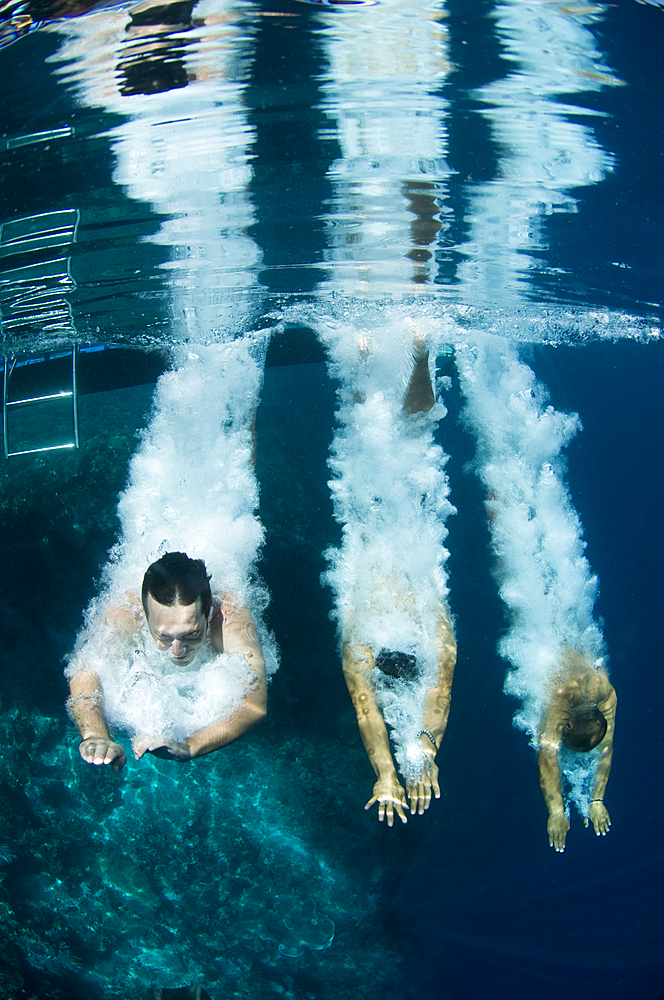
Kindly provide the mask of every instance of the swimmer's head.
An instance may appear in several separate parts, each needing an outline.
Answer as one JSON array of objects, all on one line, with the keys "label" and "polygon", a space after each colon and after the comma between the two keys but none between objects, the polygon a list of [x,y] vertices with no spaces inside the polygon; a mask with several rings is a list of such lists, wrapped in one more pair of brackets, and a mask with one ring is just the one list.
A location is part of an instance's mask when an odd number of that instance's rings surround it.
[{"label": "swimmer's head", "polygon": [[210,579],[203,560],[192,559],[182,552],[168,552],[149,566],[144,576],[142,588],[142,599],[143,607],[147,615],[146,600],[148,593],[160,604],[167,606],[192,604],[200,600],[202,613],[207,617],[211,606],[212,598]]},{"label": "swimmer's head", "polygon": [[596,705],[578,705],[571,708],[569,712],[569,717],[565,723],[562,735],[562,742],[569,750],[582,753],[588,752],[595,748],[603,739],[607,729],[606,719]]},{"label": "swimmer's head", "polygon": [[212,600],[209,578],[203,561],[190,559],[185,553],[174,552],[166,554],[148,568],[144,577],[142,589],[142,602],[147,622],[153,639],[160,650],[169,654],[172,661],[180,665],[189,665],[206,639],[208,617]]}]

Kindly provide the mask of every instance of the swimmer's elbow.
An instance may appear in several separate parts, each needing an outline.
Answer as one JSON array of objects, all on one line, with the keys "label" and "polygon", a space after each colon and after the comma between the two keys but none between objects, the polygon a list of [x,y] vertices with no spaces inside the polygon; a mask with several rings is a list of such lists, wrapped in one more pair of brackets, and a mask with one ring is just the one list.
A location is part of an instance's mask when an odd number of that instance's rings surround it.
[{"label": "swimmer's elbow", "polygon": [[379,714],[377,707],[374,701],[363,695],[354,700],[354,705],[357,721],[360,726],[370,723],[374,716]]},{"label": "swimmer's elbow", "polygon": [[266,704],[262,704],[258,705],[252,705],[252,725],[254,726],[259,724],[266,718],[267,714],[267,708]]},{"label": "swimmer's elbow", "polygon": [[439,714],[450,712],[449,710],[451,703],[451,689],[443,690],[435,697],[435,711]]},{"label": "swimmer's elbow", "polygon": [[98,690],[100,687],[99,679],[95,673],[86,667],[82,667],[78,672],[69,677],[69,686],[71,695],[75,696],[79,694]]},{"label": "swimmer's elbow", "polygon": [[538,759],[542,762],[549,760],[550,761],[556,761],[559,755],[560,745],[559,741],[547,738],[540,738],[538,745]]}]

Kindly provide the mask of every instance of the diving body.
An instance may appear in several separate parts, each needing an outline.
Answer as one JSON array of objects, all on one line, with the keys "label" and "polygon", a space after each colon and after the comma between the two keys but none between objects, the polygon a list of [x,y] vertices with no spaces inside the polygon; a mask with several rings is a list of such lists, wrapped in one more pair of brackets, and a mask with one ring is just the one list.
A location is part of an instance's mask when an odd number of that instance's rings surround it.
[{"label": "diving body", "polygon": [[[122,659],[138,655],[147,662],[148,644],[161,655],[160,659],[177,674],[186,670],[188,679],[195,685],[198,673],[204,680],[212,674],[201,672],[202,661],[227,654],[240,654],[247,667],[242,694],[234,710],[176,740],[163,731],[135,732],[132,744],[135,759],[140,760],[147,751],[161,757],[184,761],[206,755],[233,741],[266,716],[266,686],[264,661],[254,623],[248,610],[230,594],[213,595],[203,560],[191,560],[185,553],[166,553],[148,568],[144,577],[141,599],[134,593],[127,594],[124,605],[109,607],[99,629],[105,633],[107,657]],[[81,736],[79,751],[84,761],[97,765],[108,765],[119,771],[128,760],[123,747],[111,738],[104,704],[114,696],[115,677],[121,673],[121,663],[105,665],[101,671],[85,663],[85,646],[82,655],[69,672],[70,694],[68,708]],[[161,681],[157,673],[155,683],[162,683],[168,697],[170,690],[166,673]],[[129,686],[128,696],[139,689]]]},{"label": "diving body", "polygon": [[343,672],[356,714],[361,738],[371,764],[377,777],[372,796],[364,808],[368,810],[377,802],[379,822],[387,819],[388,827],[393,825],[395,811],[403,823],[407,823],[408,797],[410,801],[410,813],[422,815],[429,807],[432,796],[440,798],[436,757],[446,729],[450,706],[452,682],[456,660],[456,642],[447,613],[441,603],[436,635],[436,648],[438,660],[438,682],[426,694],[422,724],[417,747],[409,748],[409,758],[419,753],[420,762],[413,761],[413,772],[406,775],[406,791],[400,782],[392,755],[386,724],[377,704],[375,690],[371,677],[376,667],[372,651],[359,643],[350,635],[346,637],[343,646]]},{"label": "diving body", "polygon": [[570,651],[564,655],[561,670],[553,677],[547,703],[541,719],[538,737],[538,762],[540,785],[549,815],[547,827],[550,846],[562,854],[570,825],[566,815],[562,795],[559,756],[561,744],[576,753],[587,753],[597,747],[599,756],[589,809],[589,817],[597,836],[606,836],[612,823],[604,803],[604,796],[611,768],[617,697],[605,671],[601,667],[595,666],[583,655]]},{"label": "diving body", "polygon": [[[450,617],[432,565],[433,540],[420,574],[414,575],[397,543],[397,529],[389,520],[378,529],[390,552],[384,552],[384,561],[349,599],[354,608],[342,621],[342,664],[345,681],[355,710],[361,738],[377,779],[365,810],[377,803],[379,820],[392,828],[395,814],[406,824],[408,812],[421,815],[430,807],[432,797],[441,798],[436,757],[447,725],[456,657],[456,643]],[[415,449],[418,462],[438,461],[431,451],[430,422],[422,419],[435,405],[426,338],[410,323],[413,335],[412,362],[409,380],[397,419],[408,442],[422,442]],[[382,622],[386,599],[390,607],[389,616],[403,623],[402,636],[408,635],[420,648],[421,663],[406,638],[403,646],[381,648],[375,637],[369,642],[368,635],[376,632],[375,622]],[[387,676],[383,667],[388,659],[406,664],[407,669]],[[359,345],[362,362],[367,362],[372,344],[363,337]],[[395,752],[406,788],[400,782],[391,746],[388,723],[397,747]],[[429,522],[418,523],[410,527],[428,538]],[[358,406],[369,405],[363,393],[356,392],[353,399]],[[365,556],[371,544],[369,527],[364,533]],[[415,598],[418,592],[433,595],[423,601]],[[422,510],[424,498],[418,495],[417,507]],[[372,485],[378,495],[380,488],[376,477]],[[369,628],[367,618],[374,618],[373,627]]]}]

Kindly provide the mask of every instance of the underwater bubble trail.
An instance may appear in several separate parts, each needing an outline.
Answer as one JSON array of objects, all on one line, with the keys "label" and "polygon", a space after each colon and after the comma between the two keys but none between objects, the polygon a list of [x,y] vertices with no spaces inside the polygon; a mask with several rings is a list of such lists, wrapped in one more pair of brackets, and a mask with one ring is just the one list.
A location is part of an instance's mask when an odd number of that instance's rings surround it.
[{"label": "underwater bubble trail", "polygon": [[383,648],[416,657],[420,675],[413,681],[402,681],[378,692],[381,710],[392,731],[397,759],[404,775],[408,769],[407,747],[414,742],[420,729],[426,692],[436,682],[438,666],[435,639],[440,603],[448,594],[444,521],[454,510],[448,498],[449,486],[445,472],[446,455],[433,440],[433,431],[446,410],[440,402],[428,413],[407,419],[401,411],[412,364],[413,326],[400,309],[395,317],[376,326],[353,322],[324,325],[318,330],[328,349],[332,370],[339,381],[337,425],[329,462],[333,477],[330,483],[335,517],[344,530],[340,548],[326,551],[329,568],[324,578],[335,594],[335,615],[341,635],[351,634],[377,656]]},{"label": "underwater bubble trail", "polygon": [[[486,504],[501,596],[511,613],[511,623],[500,644],[500,653],[511,664],[504,690],[522,702],[515,715],[515,724],[528,733],[534,746],[549,687],[566,649],[574,650],[596,665],[603,663],[604,645],[601,629],[593,614],[598,585],[586,557],[581,524],[564,481],[563,449],[581,425],[577,415],[555,412],[530,368],[519,359],[517,349],[502,339],[478,335],[473,343],[455,348],[462,390],[466,399],[465,417],[478,442],[476,468],[486,490]],[[561,755],[561,766],[571,786],[570,795],[586,816],[596,759],[594,755]]]}]

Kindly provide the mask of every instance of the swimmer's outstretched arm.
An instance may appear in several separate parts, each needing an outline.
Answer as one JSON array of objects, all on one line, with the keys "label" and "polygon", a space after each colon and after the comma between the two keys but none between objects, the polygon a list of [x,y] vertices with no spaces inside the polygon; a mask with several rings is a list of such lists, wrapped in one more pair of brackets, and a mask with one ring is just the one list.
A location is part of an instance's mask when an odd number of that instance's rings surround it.
[{"label": "swimmer's outstretched arm", "polygon": [[540,786],[549,815],[547,827],[550,846],[560,853],[564,852],[566,836],[570,825],[565,813],[562,795],[559,761],[559,752],[565,720],[568,716],[569,700],[563,688],[552,697],[541,720],[538,737],[538,765]]},{"label": "swimmer's outstretched arm", "polygon": [[438,781],[438,768],[434,760],[441,744],[446,728],[449,714],[453,676],[456,663],[457,648],[452,626],[442,607],[437,632],[438,667],[439,671],[437,686],[427,691],[423,721],[423,731],[420,737],[421,749],[428,763],[428,772],[422,775],[418,781],[407,784],[407,791],[410,802],[410,812],[422,814],[430,806],[432,792],[437,800],[440,796],[440,789]]},{"label": "swimmer's outstretched arm", "polygon": [[81,736],[82,740],[79,746],[79,751],[84,761],[97,765],[109,765],[118,772],[125,764],[127,759],[123,747],[111,740],[103,714],[101,685],[96,675],[84,669],[70,679],[70,697],[68,701],[68,707]]},{"label": "swimmer's outstretched arm", "polygon": [[558,757],[559,747],[540,738],[538,757],[538,763],[540,786],[549,815],[547,826],[550,846],[560,853],[564,852],[566,835],[569,829],[569,822],[565,814],[562,795]]},{"label": "swimmer's outstretched arm", "polygon": [[370,762],[378,779],[373,787],[373,795],[364,808],[369,809],[374,803],[378,802],[378,818],[381,822],[387,817],[388,826],[393,827],[395,809],[403,823],[407,822],[406,810],[407,804],[405,792],[399,781],[391,753],[388,734],[382,715],[378,709],[368,676],[372,658],[371,651],[363,647],[358,647],[346,640],[343,650],[343,669],[346,682],[356,713],[360,734]]},{"label": "swimmer's outstretched arm", "polygon": [[[589,809],[589,818],[592,823],[597,836],[605,836],[608,832],[611,825],[611,821],[603,800],[612,764],[613,744],[617,698],[615,691],[607,679],[606,684],[608,689],[604,700],[598,702],[598,707],[607,721],[607,730],[603,739],[598,748],[601,754],[597,769],[595,782]],[[588,825],[587,819],[584,825]]]},{"label": "swimmer's outstretched arm", "polygon": [[146,752],[164,749],[163,756],[186,761],[209,754],[234,741],[265,718],[267,711],[267,692],[263,657],[254,622],[248,610],[228,594],[221,599],[221,613],[211,624],[211,639],[218,652],[239,653],[246,658],[256,680],[239,710],[232,717],[220,719],[194,733],[181,743],[166,741],[160,737],[149,738],[134,742],[133,747],[135,756],[138,761]]},{"label": "swimmer's outstretched arm", "polygon": [[161,736],[139,740],[133,743],[134,756],[138,761],[147,751],[163,751],[156,756],[178,760],[184,762],[210,754],[234,741],[266,717],[266,697],[259,690],[251,692],[238,712],[229,718],[220,719],[190,736],[181,743],[165,740]]}]

